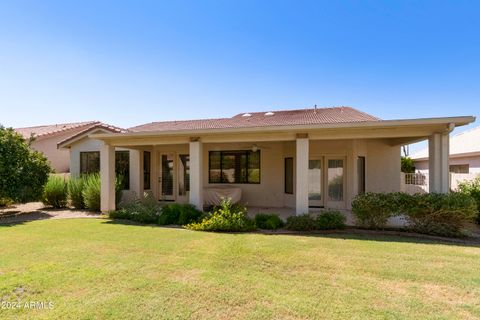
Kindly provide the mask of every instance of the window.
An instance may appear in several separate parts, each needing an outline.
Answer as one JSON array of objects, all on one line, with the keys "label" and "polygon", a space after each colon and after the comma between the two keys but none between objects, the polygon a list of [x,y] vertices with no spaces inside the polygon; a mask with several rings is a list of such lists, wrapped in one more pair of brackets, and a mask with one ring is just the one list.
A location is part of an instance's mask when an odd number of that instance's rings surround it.
[{"label": "window", "polygon": [[260,151],[255,152],[247,150],[248,151],[211,151],[209,154],[209,183],[239,183],[256,184],[260,183]]},{"label": "window", "polygon": [[284,192],[287,194],[293,194],[294,181],[293,180],[293,174],[294,170],[293,165],[293,158],[291,157],[287,157],[289,158],[285,158],[285,165],[284,180],[285,178],[284,185]]},{"label": "window", "polygon": [[328,194],[329,200],[334,201],[343,201],[344,177],[344,159],[328,159]]},{"label": "window", "polygon": [[452,173],[469,173],[469,164],[461,164],[459,165],[450,165],[450,167],[449,171]]},{"label": "window", "polygon": [[115,170],[116,176],[119,176],[121,180],[122,187],[120,188],[123,190],[129,190],[129,168],[129,151],[116,151],[115,154]]},{"label": "window", "polygon": [[366,187],[365,178],[365,157],[361,156],[360,155],[357,159],[357,169],[358,189],[358,194],[364,194],[365,192]]},{"label": "window", "polygon": [[180,160],[179,165],[179,195],[181,196],[185,196],[189,190],[190,176],[189,159],[189,155],[179,155]]},{"label": "window", "polygon": [[144,177],[143,175],[144,183],[144,190],[150,190],[151,172],[151,153],[147,151],[144,151],[143,156],[144,156],[143,161],[143,167]]},{"label": "window", "polygon": [[100,152],[96,151],[94,152],[80,152],[80,174],[84,174],[97,173],[100,171]]}]

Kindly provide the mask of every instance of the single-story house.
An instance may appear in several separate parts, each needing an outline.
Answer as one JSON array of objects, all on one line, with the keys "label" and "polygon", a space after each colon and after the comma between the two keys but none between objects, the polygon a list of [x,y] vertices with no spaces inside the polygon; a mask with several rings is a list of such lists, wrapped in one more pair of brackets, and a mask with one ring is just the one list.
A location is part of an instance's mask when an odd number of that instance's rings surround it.
[{"label": "single-story house", "polygon": [[428,138],[430,147],[430,186],[433,191],[448,192],[448,148],[449,134],[455,127],[472,123],[476,119],[470,116],[418,119],[384,120],[349,107],[326,108],[242,113],[229,118],[179,121],[154,122],[134,127],[122,133],[106,132],[95,132],[85,133],[59,143],[57,147],[70,149],[72,174],[87,172],[90,165],[100,166],[102,191],[101,196],[101,210],[105,212],[115,209],[115,151],[124,150],[129,151],[129,190],[138,197],[149,191],[158,201],[172,201],[192,204],[201,209],[222,195],[231,196],[250,206],[276,208],[289,208],[297,214],[303,214],[314,208],[333,208],[348,210],[355,195],[365,192],[387,192],[400,190],[400,146]]},{"label": "single-story house", "polygon": [[[453,136],[450,140],[449,169],[450,175],[450,189],[455,190],[458,188],[459,183],[472,180],[479,176],[480,176],[480,127],[476,127]],[[421,183],[423,180],[424,185],[422,188],[426,189],[427,187],[429,172],[429,153],[427,148],[414,153],[411,157],[414,161],[415,171],[416,172],[415,179]]]},{"label": "single-story house", "polygon": [[88,121],[86,122],[68,123],[48,125],[36,126],[32,127],[16,128],[14,130],[26,139],[34,138],[31,144],[32,149],[42,152],[46,156],[56,173],[66,173],[70,172],[70,153],[68,149],[57,148],[58,141],[63,141],[73,136],[75,136],[83,132],[90,131],[92,128],[105,127],[108,132],[123,132],[126,130],[104,124],[98,121]]},{"label": "single-story house", "polygon": [[[475,128],[462,132],[450,138],[449,172],[453,173],[468,174],[480,174],[480,127],[475,127]],[[416,171],[423,173],[428,173],[429,169],[428,164],[429,153],[427,148],[414,153],[411,157],[414,161]]]}]

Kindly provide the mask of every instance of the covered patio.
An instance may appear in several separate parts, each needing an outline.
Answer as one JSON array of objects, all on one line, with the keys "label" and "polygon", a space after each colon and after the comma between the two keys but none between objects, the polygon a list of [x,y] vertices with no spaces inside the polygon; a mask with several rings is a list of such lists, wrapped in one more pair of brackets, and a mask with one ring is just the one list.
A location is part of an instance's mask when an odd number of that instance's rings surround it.
[{"label": "covered patio", "polygon": [[147,192],[160,201],[168,201],[192,204],[202,210],[205,205],[205,191],[209,188],[235,188],[241,191],[241,202],[252,208],[266,208],[278,214],[301,214],[326,208],[350,210],[352,200],[357,194],[365,192],[387,192],[400,191],[400,145],[428,139],[430,150],[430,192],[448,192],[448,150],[449,134],[455,127],[473,122],[474,117],[452,117],[444,118],[374,121],[296,125],[286,125],[222,128],[202,128],[174,130],[147,130],[134,132],[91,134],[90,138],[100,140],[102,144],[100,155],[101,189],[101,209],[105,212],[115,209],[114,170],[115,148],[124,148],[130,150],[130,190],[137,198]]}]

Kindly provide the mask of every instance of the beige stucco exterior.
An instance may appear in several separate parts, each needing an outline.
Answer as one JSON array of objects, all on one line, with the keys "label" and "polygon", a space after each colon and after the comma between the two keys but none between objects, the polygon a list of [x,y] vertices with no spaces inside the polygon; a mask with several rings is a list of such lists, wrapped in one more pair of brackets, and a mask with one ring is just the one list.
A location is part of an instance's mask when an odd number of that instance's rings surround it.
[{"label": "beige stucco exterior", "polygon": [[[378,192],[400,191],[400,145],[440,135],[438,141],[442,142],[447,139],[452,126],[465,124],[474,121],[472,117],[419,119],[308,126],[268,127],[188,130],[171,132],[132,132],[120,134],[103,133],[99,134],[91,133],[89,137],[69,144],[72,157],[72,175],[77,173],[79,164],[75,162],[81,151],[104,150],[100,160],[111,164],[111,150],[122,148],[131,150],[134,155],[131,161],[130,189],[139,196],[145,191],[150,192],[156,199],[191,203],[203,209],[203,190],[220,185],[209,183],[209,151],[250,150],[257,147],[260,151],[260,184],[219,184],[241,189],[241,202],[250,206],[276,208],[291,208],[298,214],[302,214],[309,210],[309,206],[312,202],[308,200],[309,160],[320,159],[323,164],[322,171],[323,177],[321,182],[322,198],[321,207],[349,210],[353,199],[358,193],[359,183],[357,161],[358,157],[365,157],[365,191]],[[334,202],[326,192],[329,178],[326,164],[330,160],[343,162],[343,199]],[[163,153],[173,156],[174,194],[165,199],[160,189],[160,157]],[[190,155],[190,192],[185,195],[178,194],[179,162],[179,155]],[[101,164],[102,185],[110,187],[102,189],[103,206],[102,211],[113,210],[111,197],[115,197],[111,190],[112,179],[111,168]],[[143,151],[151,151],[151,190],[143,189]],[[294,186],[293,194],[285,194],[285,157],[293,157],[293,174]],[[440,178],[444,175],[445,153],[440,145],[435,145],[433,157],[438,165],[434,169]],[[439,179],[438,186],[440,192],[444,181]],[[104,174],[103,170],[110,170]]]}]

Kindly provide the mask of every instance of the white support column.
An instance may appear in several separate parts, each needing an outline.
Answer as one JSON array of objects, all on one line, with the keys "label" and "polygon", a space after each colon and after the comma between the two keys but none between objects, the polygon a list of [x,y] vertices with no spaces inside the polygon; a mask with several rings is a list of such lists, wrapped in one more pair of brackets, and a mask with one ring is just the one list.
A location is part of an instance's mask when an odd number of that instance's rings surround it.
[{"label": "white support column", "polygon": [[129,150],[130,158],[129,174],[130,186],[130,190],[134,193],[134,197],[138,199],[142,199],[143,197],[143,151],[132,149]]},{"label": "white support column", "polygon": [[439,193],[449,193],[449,133],[436,133],[429,137],[429,191]]},{"label": "white support column", "polygon": [[309,138],[296,138],[296,187],[295,191],[296,195],[296,215],[300,215],[308,213],[309,209],[308,196],[308,177],[309,155]]},{"label": "white support column", "polygon": [[195,141],[191,141],[189,145],[190,178],[189,203],[193,205],[198,209],[203,211],[203,149],[202,142],[195,138]]},{"label": "white support column", "polygon": [[105,213],[110,211],[115,210],[115,148],[107,144],[104,144],[101,149],[100,156],[100,164],[101,186],[101,211]]}]

